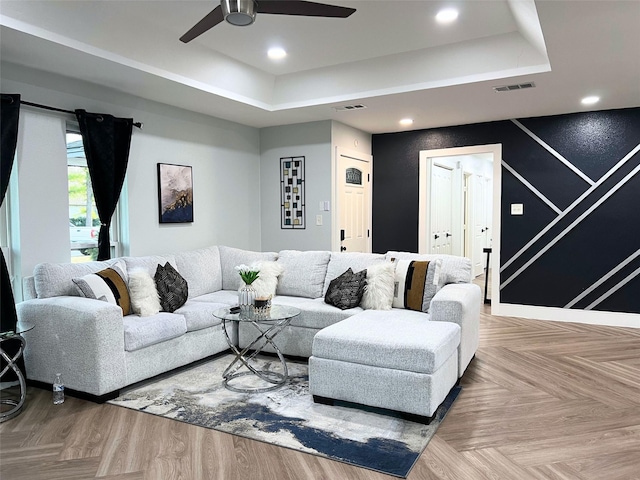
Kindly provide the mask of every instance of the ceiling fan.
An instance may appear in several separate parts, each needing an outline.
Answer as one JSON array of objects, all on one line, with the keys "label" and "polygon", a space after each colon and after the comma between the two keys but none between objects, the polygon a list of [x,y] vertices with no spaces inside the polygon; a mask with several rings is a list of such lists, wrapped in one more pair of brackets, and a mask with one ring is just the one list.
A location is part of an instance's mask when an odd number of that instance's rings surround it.
[{"label": "ceiling fan", "polygon": [[256,13],[322,17],[347,18],[357,10],[351,8],[308,1],[289,0],[221,0],[220,4],[179,39],[183,42],[187,43],[225,20],[229,23],[236,26],[248,26],[255,22]]}]

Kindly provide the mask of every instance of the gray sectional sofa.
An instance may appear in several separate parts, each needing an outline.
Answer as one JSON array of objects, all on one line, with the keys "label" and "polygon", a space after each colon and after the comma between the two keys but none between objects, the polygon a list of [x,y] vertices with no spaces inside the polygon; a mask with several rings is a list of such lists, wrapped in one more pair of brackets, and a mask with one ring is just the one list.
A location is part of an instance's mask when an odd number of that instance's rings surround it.
[{"label": "gray sectional sofa", "polygon": [[[17,305],[19,320],[35,324],[34,328],[25,334],[27,345],[24,355],[28,380],[50,384],[57,372],[61,372],[67,388],[101,398],[107,398],[126,386],[229,349],[220,320],[212,315],[216,309],[237,304],[237,290],[242,283],[235,266],[262,261],[275,261],[282,266],[273,303],[298,307],[303,312],[274,340],[285,355],[332,360],[339,345],[349,346],[349,338],[336,341],[325,339],[314,348],[314,336],[325,329],[333,336],[341,334],[327,329],[347,320],[351,323],[345,331],[358,331],[358,318],[366,329],[378,329],[381,339],[389,336],[383,331],[395,332],[403,322],[410,322],[402,328],[407,336],[407,351],[414,351],[423,337],[430,372],[417,366],[417,370],[430,375],[441,367],[448,372],[446,381],[436,379],[445,395],[465,370],[478,348],[479,330],[480,289],[471,282],[471,267],[469,259],[441,255],[440,288],[432,300],[429,313],[394,308],[390,310],[364,310],[360,307],[343,310],[324,303],[324,295],[331,281],[350,267],[355,273],[374,264],[397,258],[433,260],[437,257],[397,252],[384,254],[338,253],[326,251],[308,251],[255,252],[224,246],[212,246],[204,249],[158,256],[128,257],[82,264],[41,264],[36,267],[33,276],[24,280],[25,301]],[[124,270],[145,269],[152,277],[157,265],[169,262],[187,281],[189,293],[187,302],[173,313],[161,312],[154,316],[123,315],[120,306],[78,296],[73,279],[117,264]],[[416,370],[413,365],[422,363],[423,354],[404,356],[402,337],[394,337],[394,347],[381,352],[392,359],[375,367],[392,368],[400,361],[409,370]],[[253,339],[249,324],[231,331],[232,340],[243,346]],[[331,379],[318,377],[319,396],[330,396],[338,391],[326,387]],[[445,398],[439,393],[429,402],[438,404]],[[430,415],[434,405],[414,413]],[[447,322],[446,331],[433,324]]]}]

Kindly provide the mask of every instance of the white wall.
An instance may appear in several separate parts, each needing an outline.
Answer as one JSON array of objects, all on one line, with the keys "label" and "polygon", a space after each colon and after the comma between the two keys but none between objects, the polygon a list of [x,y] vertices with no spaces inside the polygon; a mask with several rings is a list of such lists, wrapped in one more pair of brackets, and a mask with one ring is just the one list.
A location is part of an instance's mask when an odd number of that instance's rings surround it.
[{"label": "white wall", "polygon": [[[310,250],[331,250],[331,212],[322,212],[319,208],[319,201],[331,201],[331,120],[300,124],[263,128],[260,132],[261,158],[261,215],[262,249],[266,251],[277,251],[285,249]],[[305,156],[305,198],[307,225],[305,229],[281,229],[280,196],[280,157]],[[323,215],[323,226],[316,226],[316,215]]]},{"label": "white wall", "polygon": [[[149,101],[90,84],[9,64],[2,64],[0,89],[7,93],[20,93],[25,100],[70,110],[78,108],[130,118],[144,123],[144,130],[134,128],[128,170],[129,253],[133,256],[191,249],[214,244],[222,244],[257,250],[261,250],[260,213],[260,135],[257,129]],[[40,122],[25,124],[27,118],[52,118],[64,127],[64,120],[75,120],[73,115],[50,113],[24,106],[19,148],[24,152],[19,159],[19,192],[20,198],[19,213],[22,272],[29,275],[35,263],[66,261],[69,257],[68,222],[68,203],[62,204],[60,197],[66,190],[66,153],[64,147],[64,129],[59,126],[59,143],[49,124],[42,136]],[[170,163],[193,166],[194,186],[194,222],[190,224],[158,224],[157,163]],[[40,242],[51,237],[45,249]],[[52,202],[44,194],[52,195]]]},{"label": "white wall", "polygon": [[[364,132],[339,122],[333,121],[332,124],[332,140],[333,146],[348,150],[360,152],[370,156],[372,152],[372,137],[370,133]],[[335,158],[335,148],[333,148],[333,154]]]},{"label": "white wall", "polygon": [[[263,250],[278,251],[284,249],[313,250],[332,250],[331,227],[333,219],[332,188],[333,165],[335,161],[336,147],[371,154],[371,135],[336,121],[322,121],[302,124],[263,128],[260,135],[261,151],[261,188],[262,244]],[[307,224],[305,230],[284,230],[280,228],[280,157],[305,156],[306,174],[306,208]],[[320,201],[329,201],[330,207],[329,211],[320,210]],[[316,225],[316,216],[322,216],[322,226]]]}]

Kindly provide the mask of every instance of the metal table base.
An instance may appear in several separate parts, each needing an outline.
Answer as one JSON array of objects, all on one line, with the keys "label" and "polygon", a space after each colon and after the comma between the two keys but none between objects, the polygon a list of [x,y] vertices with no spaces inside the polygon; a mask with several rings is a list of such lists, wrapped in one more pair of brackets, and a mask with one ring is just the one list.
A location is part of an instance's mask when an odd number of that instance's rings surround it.
[{"label": "metal table base", "polygon": [[[0,341],[0,356],[8,363],[0,374],[0,378],[11,370],[16,374],[19,382],[19,400],[7,399],[0,399],[0,404],[7,405],[14,407],[8,410],[0,412],[0,423],[1,423],[17,416],[21,411],[26,398],[26,382],[22,371],[18,368],[17,363],[23,353],[25,345],[25,340],[20,334],[11,334],[2,337]],[[20,347],[15,355],[11,358],[2,348],[2,341],[15,340],[20,342]]]}]

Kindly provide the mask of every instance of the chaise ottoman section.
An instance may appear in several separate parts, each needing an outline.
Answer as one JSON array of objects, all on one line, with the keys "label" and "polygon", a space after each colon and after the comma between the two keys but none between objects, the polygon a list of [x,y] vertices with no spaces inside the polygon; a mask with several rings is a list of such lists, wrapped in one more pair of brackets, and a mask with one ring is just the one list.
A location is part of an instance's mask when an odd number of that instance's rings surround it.
[{"label": "chaise ottoman section", "polygon": [[312,355],[309,359],[309,385],[311,394],[318,400],[334,399],[394,410],[424,417],[431,417],[457,381],[458,361],[457,351],[460,341],[460,328],[457,324],[445,322],[431,322],[427,314],[405,310],[378,311],[368,310],[325,328],[317,333],[313,342]]}]

